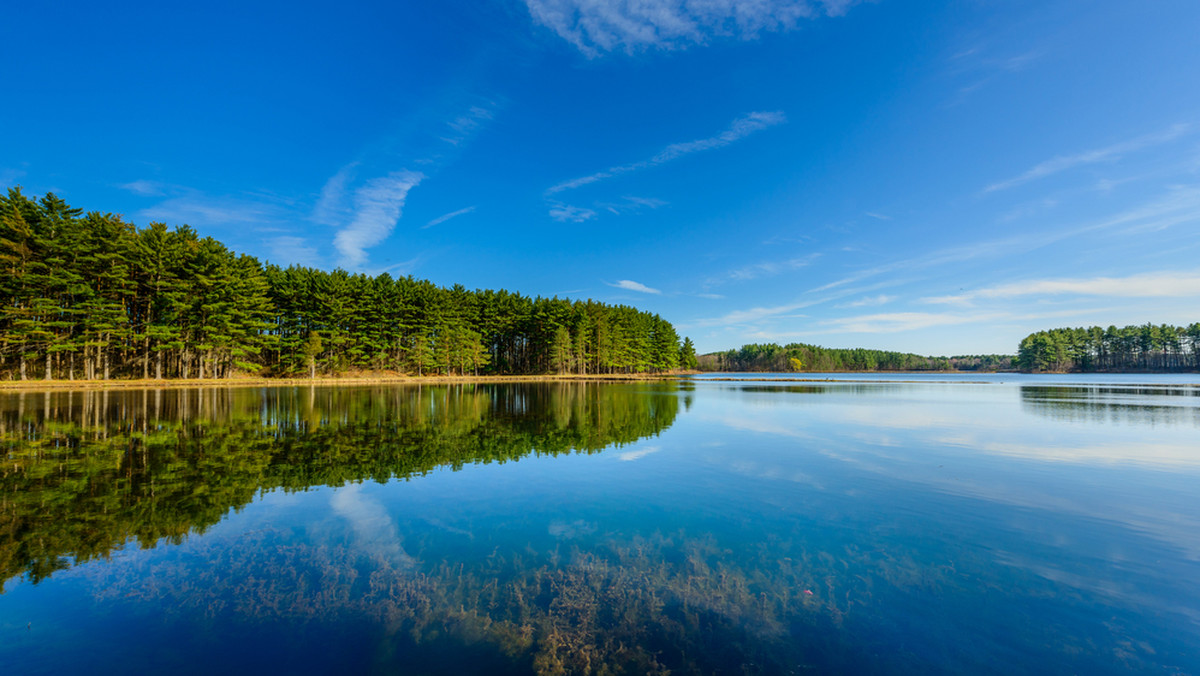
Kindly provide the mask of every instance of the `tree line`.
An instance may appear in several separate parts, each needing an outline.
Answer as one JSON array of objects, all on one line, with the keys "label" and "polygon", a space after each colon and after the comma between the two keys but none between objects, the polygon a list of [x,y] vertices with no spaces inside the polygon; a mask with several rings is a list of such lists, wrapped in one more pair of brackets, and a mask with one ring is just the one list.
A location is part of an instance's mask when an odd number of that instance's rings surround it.
[{"label": "tree line", "polygon": [[827,348],[808,344],[794,343],[783,346],[772,344],[746,344],[739,349],[701,355],[698,359],[700,369],[708,371],[755,372],[798,372],[803,371],[824,372],[847,371],[945,371],[949,370],[986,371],[1012,369],[1011,358],[1005,355],[976,355],[948,357],[921,356],[916,354],[856,348],[852,349]]},{"label": "tree line", "polygon": [[694,366],[695,353],[690,340],[680,341],[674,327],[660,316],[622,305],[526,296],[514,292],[440,287],[427,280],[264,264],[184,225],[172,228],[160,222],[138,227],[113,214],[75,209],[51,192],[36,200],[12,187],[0,201],[0,376],[11,379],[222,378],[240,372],[279,376],[334,374],[355,370],[385,370],[416,374],[580,374],[658,372]]},{"label": "tree line", "polygon": [[1141,325],[1077,328],[1060,328],[1036,332],[1025,337],[1019,345],[1017,363],[1020,368],[1030,371],[1054,372],[1075,371],[1086,372],[1109,371],[1200,371],[1200,322],[1188,326],[1156,325],[1148,323]]}]

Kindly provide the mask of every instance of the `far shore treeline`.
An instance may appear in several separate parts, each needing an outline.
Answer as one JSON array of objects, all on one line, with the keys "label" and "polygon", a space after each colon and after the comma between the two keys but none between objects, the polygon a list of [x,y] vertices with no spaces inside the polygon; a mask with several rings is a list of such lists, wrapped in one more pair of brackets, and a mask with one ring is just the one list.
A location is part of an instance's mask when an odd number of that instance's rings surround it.
[{"label": "far shore treeline", "polygon": [[1134,372],[1200,371],[1200,322],[1185,327],[1147,324],[1122,327],[1059,328],[1032,333],[1020,342],[1017,360],[1019,367],[1027,371]]},{"label": "far shore treeline", "polygon": [[368,370],[423,374],[639,373],[694,367],[695,355],[690,339],[681,342],[673,326],[660,316],[621,305],[525,296],[515,292],[440,287],[426,280],[262,264],[255,257],[234,253],[212,237],[201,237],[187,225],[171,228],[159,222],[139,228],[116,215],[73,208],[51,192],[36,200],[12,187],[0,202],[0,379],[219,378],[250,372],[273,376],[316,376]]},{"label": "far shore treeline", "polygon": [[739,349],[702,355],[698,358],[699,368],[706,371],[789,372],[809,371],[816,372],[858,371],[984,371],[1011,370],[1013,358],[1008,355],[978,355],[947,357],[922,356],[917,354],[865,349],[838,349],[798,343],[782,346],[775,344],[748,344]]}]

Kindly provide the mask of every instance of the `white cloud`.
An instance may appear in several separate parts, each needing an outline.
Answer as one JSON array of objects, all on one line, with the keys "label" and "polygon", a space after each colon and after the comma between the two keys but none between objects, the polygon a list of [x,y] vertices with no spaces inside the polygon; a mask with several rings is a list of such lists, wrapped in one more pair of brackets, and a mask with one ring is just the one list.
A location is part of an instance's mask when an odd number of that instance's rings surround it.
[{"label": "white cloud", "polygon": [[668,205],[666,201],[654,198],[645,198],[630,196],[625,196],[620,202],[610,203],[600,203],[595,206],[601,207],[615,215],[620,215],[628,213],[639,213],[647,209],[656,209]]},{"label": "white cloud", "polygon": [[1080,279],[1056,279],[1034,280],[1000,285],[960,294],[921,299],[926,303],[968,305],[978,299],[1001,299],[1033,295],[1079,295],[1130,298],[1200,298],[1200,271],[1186,272],[1158,272],[1137,274],[1124,277],[1100,277]]},{"label": "white cloud", "polygon": [[795,28],[801,20],[842,14],[855,0],[525,0],[533,20],[553,31],[589,58],[617,50],[629,53],[652,48],[675,49],[708,42],[712,37],[731,37],[746,40],[754,39],[763,31],[785,31]]},{"label": "white cloud", "polygon": [[471,206],[451,212],[431,220],[426,225],[422,226],[422,229],[429,228],[440,224],[450,220],[456,217],[476,211],[476,206]]},{"label": "white cloud", "polygon": [[[740,281],[746,281],[767,276],[774,276],[785,272],[802,268],[811,264],[820,254],[815,253],[806,256],[794,258],[782,261],[768,261],[747,265],[730,271],[725,275],[729,280]],[[709,283],[718,283],[720,279],[709,280]]]},{"label": "white cloud", "polygon": [[363,491],[361,484],[352,484],[336,489],[331,496],[330,504],[334,512],[348,522],[354,535],[354,545],[373,555],[382,557],[389,562],[401,568],[408,569],[416,565],[417,561],[404,550],[399,532],[395,521],[383,504]]},{"label": "white cloud", "polygon": [[615,283],[607,284],[617,288],[651,294],[661,294],[660,290],[648,287],[638,282],[630,280],[621,280]]},{"label": "white cloud", "polygon": [[361,267],[366,261],[366,249],[380,243],[390,234],[401,214],[408,192],[425,178],[423,174],[409,171],[397,171],[386,176],[372,179],[355,191],[354,199],[353,220],[335,235],[334,246],[341,255],[341,264],[353,268]]},{"label": "white cloud", "polygon": [[170,225],[215,226],[259,225],[277,221],[280,217],[275,207],[263,203],[228,197],[210,197],[197,193],[172,198],[139,212],[139,217],[149,221],[160,221]]},{"label": "white cloud", "polygon": [[631,451],[624,452],[617,455],[618,461],[628,462],[637,460],[662,450],[660,447],[654,446]]},{"label": "white cloud", "polygon": [[822,301],[807,301],[803,302],[771,307],[759,307],[742,310],[734,311],[720,317],[708,319],[703,319],[689,323],[687,327],[727,326],[755,322],[763,319],[780,316],[816,304]]},{"label": "white cloud", "polygon": [[984,192],[992,192],[1006,189],[1084,165],[1118,159],[1125,154],[1174,140],[1190,132],[1193,125],[1185,124],[1177,124],[1162,132],[1140,137],[1105,147],[1067,156],[1059,156],[1043,162],[1015,177],[988,185]]},{"label": "white cloud", "polygon": [[590,175],[569,180],[551,187],[545,193],[549,195],[576,188],[619,175],[660,165],[694,153],[725,147],[757,131],[786,122],[786,116],[777,110],[769,112],[752,112],[733,121],[728,129],[714,136],[687,142],[671,144],[649,159],[613,167]]},{"label": "white cloud", "polygon": [[835,332],[860,333],[892,333],[933,327],[998,320],[1007,317],[1000,313],[983,313],[969,314],[903,312],[905,313],[885,313],[834,319],[821,324],[832,327]]},{"label": "white cloud", "polygon": [[485,123],[493,118],[492,111],[481,106],[471,106],[465,114],[456,117],[446,123],[453,133],[441,138],[448,143],[457,146],[472,136]]},{"label": "white cloud", "polygon": [[161,196],[166,193],[162,184],[158,182],[146,180],[138,180],[132,182],[120,185],[120,188],[141,196]]},{"label": "white cloud", "polygon": [[596,216],[596,212],[586,208],[563,204],[553,204],[548,212],[550,217],[560,222],[569,222],[578,223],[586,221]]},{"label": "white cloud", "polygon": [[836,306],[842,308],[849,308],[875,306],[884,305],[893,301],[897,297],[881,294],[877,296],[865,297],[858,300]]},{"label": "white cloud", "polygon": [[284,266],[293,264],[311,267],[319,267],[322,262],[316,247],[311,245],[302,237],[290,236],[277,236],[267,242],[271,255],[271,262]]},{"label": "white cloud", "polygon": [[1111,312],[1110,307],[1098,310],[1076,309],[1035,313],[1015,313],[1000,311],[979,311],[932,313],[913,312],[873,314],[839,318],[825,321],[821,323],[825,329],[817,333],[891,333],[935,327],[987,322],[993,323],[1038,321],[1076,317],[1094,312]]},{"label": "white cloud", "polygon": [[893,219],[889,216],[874,212],[865,212],[865,215],[878,220],[889,221]]},{"label": "white cloud", "polygon": [[328,180],[322,188],[320,195],[313,211],[312,220],[327,225],[336,225],[344,221],[347,217],[346,195],[350,184],[354,179],[359,162],[353,162],[343,167]]}]

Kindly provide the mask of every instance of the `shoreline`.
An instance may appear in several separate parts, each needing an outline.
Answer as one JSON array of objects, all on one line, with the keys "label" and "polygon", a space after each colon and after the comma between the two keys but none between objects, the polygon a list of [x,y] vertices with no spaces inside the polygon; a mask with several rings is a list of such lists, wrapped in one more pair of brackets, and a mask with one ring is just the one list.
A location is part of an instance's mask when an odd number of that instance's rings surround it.
[{"label": "shoreline", "polygon": [[269,378],[265,377],[238,377],[226,379],[168,379],[50,380],[0,381],[0,392],[31,392],[81,390],[125,390],[158,389],[266,387],[312,386],[401,385],[476,384],[526,382],[646,382],[671,380],[698,373],[690,371],[675,371],[656,374],[568,374],[520,375],[414,376],[391,374],[332,376],[312,378],[304,377]]}]

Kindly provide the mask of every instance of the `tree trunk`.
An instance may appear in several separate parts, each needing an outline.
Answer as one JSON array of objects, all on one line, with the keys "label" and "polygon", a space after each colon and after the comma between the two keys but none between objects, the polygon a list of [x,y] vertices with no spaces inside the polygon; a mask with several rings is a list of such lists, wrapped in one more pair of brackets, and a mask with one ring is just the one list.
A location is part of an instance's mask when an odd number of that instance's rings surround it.
[{"label": "tree trunk", "polygon": [[19,367],[20,379],[21,381],[27,380],[27,371],[26,358],[23,352],[20,357]]},{"label": "tree trunk", "polygon": [[52,380],[52,357],[51,352],[47,351],[45,359],[45,369],[44,380]]},{"label": "tree trunk", "polygon": [[155,380],[162,380],[163,362],[163,353],[161,349],[156,353],[156,369]]},{"label": "tree trunk", "polygon": [[143,380],[149,379],[149,355],[150,351],[149,338],[146,338],[144,342],[143,365],[143,374],[142,376]]}]

